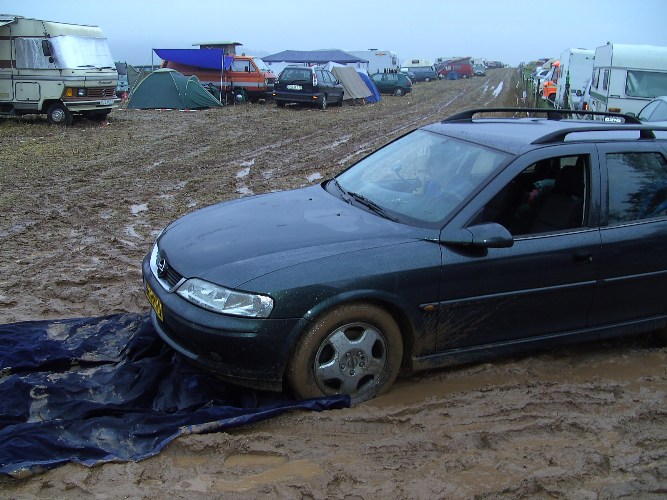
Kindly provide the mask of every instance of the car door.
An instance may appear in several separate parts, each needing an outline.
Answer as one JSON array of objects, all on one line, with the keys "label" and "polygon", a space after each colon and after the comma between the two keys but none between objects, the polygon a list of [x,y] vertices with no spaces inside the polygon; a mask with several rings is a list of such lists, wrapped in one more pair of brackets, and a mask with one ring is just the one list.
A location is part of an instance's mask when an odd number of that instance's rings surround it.
[{"label": "car door", "polygon": [[328,71],[324,71],[329,81],[330,91],[330,95],[334,97],[336,101],[342,100],[343,91],[343,87],[334,74]]},{"label": "car door", "polygon": [[[444,229],[443,235],[461,228],[473,231],[481,224],[498,223],[513,229],[514,244],[508,248],[487,248],[442,244],[442,265],[438,336],[436,349],[440,351],[503,342],[516,342],[526,339],[572,332],[585,328],[595,286],[600,248],[599,219],[599,179],[595,146],[560,146],[547,148],[548,156],[541,150],[528,153],[511,164],[476,196]],[[536,199],[533,177],[540,162],[552,162],[561,166],[574,163],[582,157],[585,176],[578,226],[561,229],[531,229],[538,223],[526,224],[522,221],[525,210],[541,213],[547,205],[547,198],[535,210],[523,206],[532,197]],[[497,209],[491,205],[499,201],[503,208]],[[511,218],[502,217],[502,213],[511,213]]]},{"label": "car door", "polygon": [[603,198],[602,211],[603,217],[601,230],[602,250],[600,261],[600,280],[591,311],[591,325],[595,326],[638,321],[664,314],[667,303],[667,157],[664,150],[656,143],[648,141],[619,142],[599,144],[600,157],[604,166],[602,170],[602,184],[607,190],[607,195]]},{"label": "car door", "polygon": [[380,92],[385,93],[389,91],[389,85],[388,78],[386,73],[381,74],[374,74],[372,78],[378,89]]}]

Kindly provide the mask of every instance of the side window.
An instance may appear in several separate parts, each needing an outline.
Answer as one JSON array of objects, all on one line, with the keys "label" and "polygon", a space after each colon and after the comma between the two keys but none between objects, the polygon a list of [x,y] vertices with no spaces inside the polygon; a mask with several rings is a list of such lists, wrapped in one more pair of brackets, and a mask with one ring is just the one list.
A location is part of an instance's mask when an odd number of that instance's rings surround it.
[{"label": "side window", "polygon": [[560,232],[584,227],[586,223],[585,215],[588,204],[588,193],[590,162],[589,155],[576,155],[543,159],[529,166],[502,189],[487,204],[475,222],[496,222],[506,227],[513,235],[517,236],[556,231]]},{"label": "side window", "polygon": [[609,77],[609,69],[605,69],[604,71],[603,80],[603,90],[607,90],[608,89]]},{"label": "side window", "polygon": [[608,169],[608,203],[609,207],[608,224],[612,225],[626,223],[658,217],[667,217],[667,162],[662,154],[654,152],[647,153],[610,153],[605,156]]},{"label": "side window", "polygon": [[597,88],[598,88],[599,80],[600,70],[599,68],[595,70],[594,70],[593,74],[592,87]]},{"label": "side window", "polygon": [[235,59],[232,63],[231,67],[231,71],[240,72],[250,71],[250,61],[238,60]]}]

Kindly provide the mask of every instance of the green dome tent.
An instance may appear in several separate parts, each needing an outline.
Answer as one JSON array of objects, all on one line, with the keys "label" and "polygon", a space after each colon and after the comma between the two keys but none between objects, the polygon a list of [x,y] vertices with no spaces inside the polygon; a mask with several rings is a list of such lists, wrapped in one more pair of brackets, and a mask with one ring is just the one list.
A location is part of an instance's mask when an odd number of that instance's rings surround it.
[{"label": "green dome tent", "polygon": [[222,106],[201,84],[196,76],[187,77],[172,69],[159,69],[146,76],[134,89],[127,106],[128,109],[201,109]]}]

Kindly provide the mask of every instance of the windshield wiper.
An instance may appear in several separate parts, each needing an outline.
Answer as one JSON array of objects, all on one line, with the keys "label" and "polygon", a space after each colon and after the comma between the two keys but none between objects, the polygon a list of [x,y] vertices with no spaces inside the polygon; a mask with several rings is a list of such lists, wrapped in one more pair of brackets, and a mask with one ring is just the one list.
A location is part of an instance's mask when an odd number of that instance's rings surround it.
[{"label": "windshield wiper", "polygon": [[347,195],[362,205],[368,208],[372,211],[386,219],[398,222],[398,219],[388,214],[386,210],[374,202],[362,195],[361,194],[349,191],[345,192]]}]

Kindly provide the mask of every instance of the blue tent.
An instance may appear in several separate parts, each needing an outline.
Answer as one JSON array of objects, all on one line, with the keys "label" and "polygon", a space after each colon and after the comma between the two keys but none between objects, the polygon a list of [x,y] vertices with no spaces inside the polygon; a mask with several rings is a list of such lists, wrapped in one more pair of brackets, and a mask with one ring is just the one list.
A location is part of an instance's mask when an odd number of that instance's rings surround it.
[{"label": "blue tent", "polygon": [[367,103],[375,103],[381,101],[381,96],[379,91],[377,87],[369,76],[369,75],[361,71],[357,71],[362,79],[373,95],[365,98]]}]

